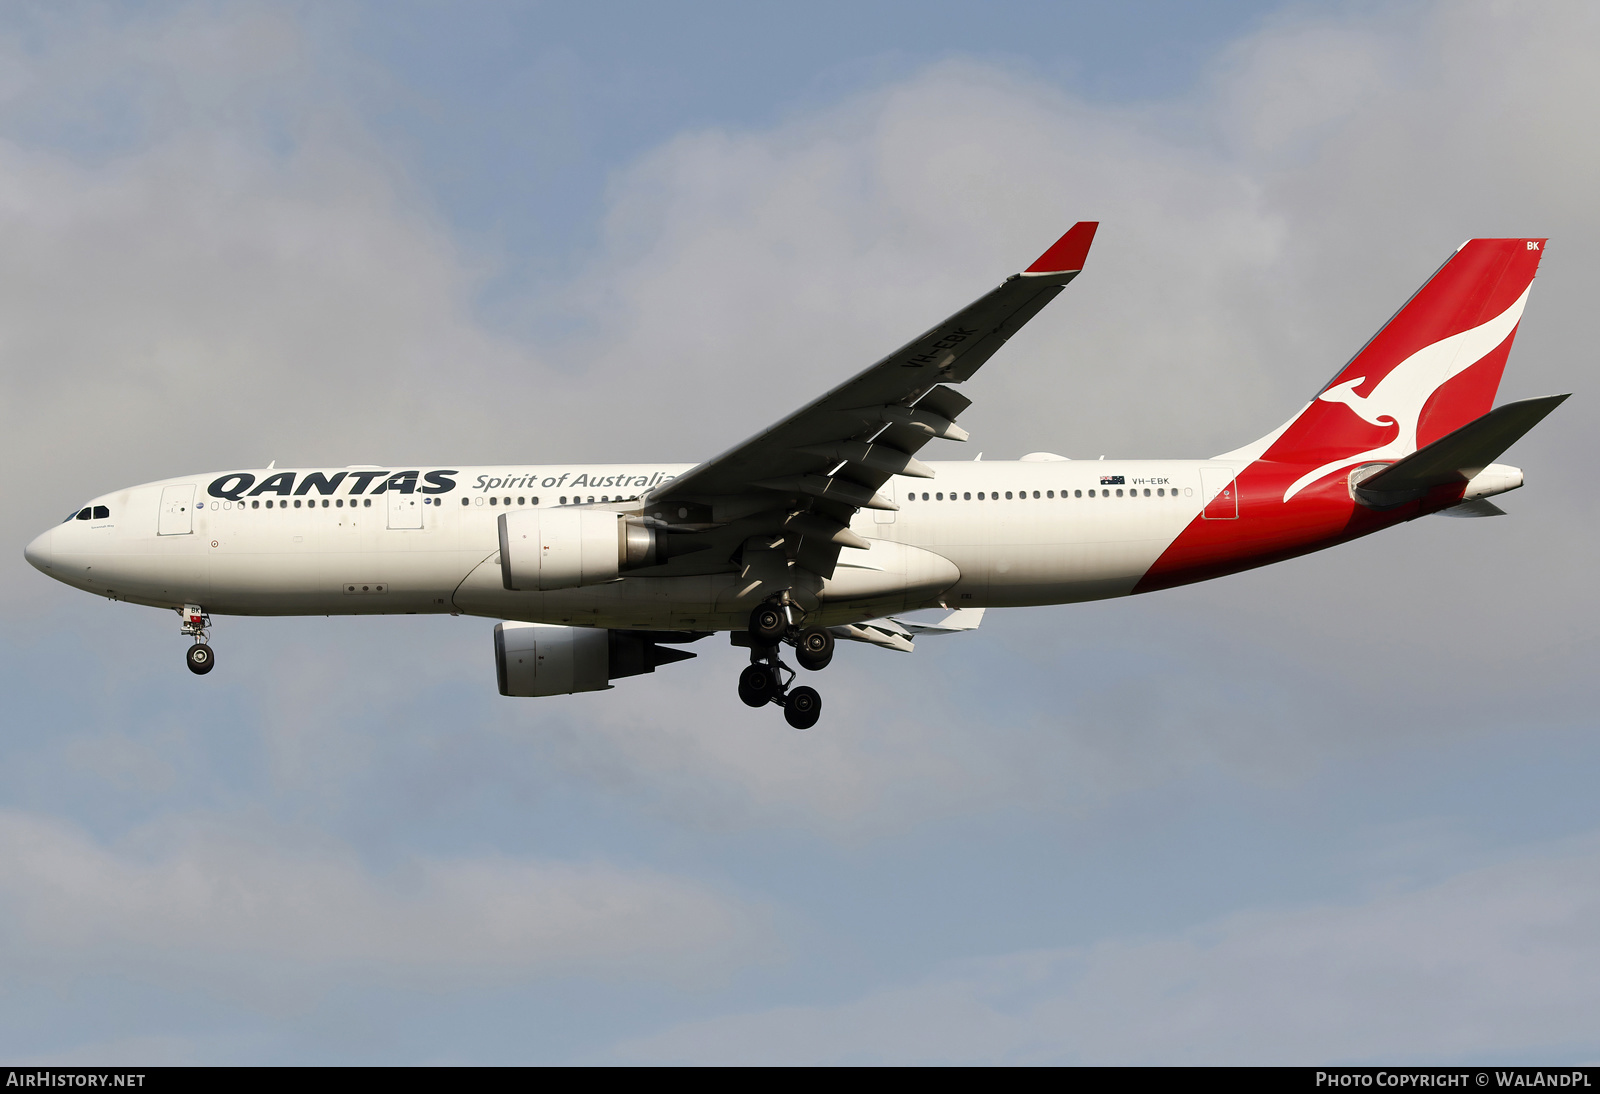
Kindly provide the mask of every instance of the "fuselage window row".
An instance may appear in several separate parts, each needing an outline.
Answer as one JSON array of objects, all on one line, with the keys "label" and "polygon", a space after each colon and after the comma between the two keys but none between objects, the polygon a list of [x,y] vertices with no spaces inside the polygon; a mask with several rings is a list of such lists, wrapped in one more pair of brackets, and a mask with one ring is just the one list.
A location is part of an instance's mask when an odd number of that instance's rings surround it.
[{"label": "fuselage window row", "polygon": [[[1046,499],[1085,498],[1085,489],[1072,490],[1018,491],[977,491],[975,500],[984,501]],[[1142,488],[1115,489],[1103,487],[1087,489],[1087,497],[1180,497],[1179,488]],[[904,498],[908,501],[974,501],[973,492],[925,492],[909,491]],[[536,496],[491,496],[486,499],[490,507],[539,506],[540,498]],[[633,500],[638,496],[631,497],[602,495],[598,496],[561,496],[558,500],[560,505]],[[93,506],[71,512],[65,520],[110,519],[109,507]],[[293,508],[316,508],[320,499],[321,508],[344,508],[347,498],[292,500]],[[212,502],[212,508],[246,509],[246,500]],[[348,498],[349,508],[372,507],[372,498]],[[476,498],[462,497],[461,506],[485,505],[485,497]],[[444,498],[423,497],[423,505],[444,505]],[[289,499],[278,499],[276,508],[287,509],[292,505]],[[262,499],[250,499],[249,509],[262,508]],[[264,503],[267,509],[274,509],[274,501],[268,498]],[[203,508],[205,503],[199,503],[196,508]]]},{"label": "fuselage window row", "polygon": [[[947,500],[943,492],[912,492],[906,494],[906,500],[911,501]],[[1041,491],[1035,490],[1031,492],[1025,491],[1006,491],[1003,495],[1005,500],[1041,499]],[[999,491],[984,492],[977,492],[977,500],[1000,500],[1002,495]],[[1104,488],[1098,490],[1090,488],[1087,493],[1090,498],[1098,496],[1108,498],[1113,496],[1113,490]],[[1140,489],[1130,488],[1124,493],[1123,489],[1115,489],[1115,497],[1140,497]],[[1084,497],[1084,489],[1070,491],[1063,489],[1058,496],[1062,499]],[[958,499],[957,492],[951,491],[948,500],[973,500],[972,492],[963,492]],[[1154,497],[1165,497],[1169,495],[1169,489],[1164,488],[1154,488]],[[1055,499],[1058,492],[1051,490],[1042,492],[1045,499]],[[1152,488],[1143,488],[1142,497],[1152,497]],[[1175,487],[1170,488],[1170,497],[1179,497],[1179,489]]]}]

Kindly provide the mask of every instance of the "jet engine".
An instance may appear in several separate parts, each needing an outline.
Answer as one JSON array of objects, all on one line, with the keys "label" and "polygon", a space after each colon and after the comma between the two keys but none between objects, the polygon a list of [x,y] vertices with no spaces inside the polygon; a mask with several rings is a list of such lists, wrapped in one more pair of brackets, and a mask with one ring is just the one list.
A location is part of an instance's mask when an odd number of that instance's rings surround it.
[{"label": "jet engine", "polygon": [[695,657],[691,652],[669,648],[661,644],[691,642],[705,636],[704,632],[640,632],[516,622],[497,623],[494,632],[496,668],[500,694],[508,696],[543,696],[608,689],[610,680],[653,672],[658,666]]},{"label": "jet engine", "polygon": [[569,508],[525,509],[500,515],[498,523],[503,586],[509,590],[561,590],[616,580],[621,571],[655,564],[658,560],[658,532],[620,513]]}]

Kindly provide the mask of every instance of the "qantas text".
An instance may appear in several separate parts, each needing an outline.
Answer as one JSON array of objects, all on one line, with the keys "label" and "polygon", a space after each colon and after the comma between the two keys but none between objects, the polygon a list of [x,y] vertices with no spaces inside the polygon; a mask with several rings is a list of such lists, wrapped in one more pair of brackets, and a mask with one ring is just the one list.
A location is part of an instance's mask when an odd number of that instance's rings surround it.
[{"label": "qantas text", "polygon": [[[458,470],[407,470],[374,469],[325,472],[274,471],[258,479],[256,472],[234,472],[222,475],[208,485],[209,496],[236,501],[243,497],[320,495],[373,495],[394,492],[404,494],[444,494],[456,490]],[[646,474],[567,472],[542,477],[536,472],[509,471],[498,475],[480,474],[467,490],[482,491],[539,487],[550,489],[621,489],[648,490],[671,480],[677,476],[658,471]]]}]

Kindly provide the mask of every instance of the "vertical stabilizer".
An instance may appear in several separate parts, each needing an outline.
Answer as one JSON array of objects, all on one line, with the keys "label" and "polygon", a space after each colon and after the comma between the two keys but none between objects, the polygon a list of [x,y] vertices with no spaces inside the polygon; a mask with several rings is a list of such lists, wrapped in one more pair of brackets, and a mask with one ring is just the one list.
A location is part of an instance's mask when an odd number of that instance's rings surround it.
[{"label": "vertical stabilizer", "polygon": [[1546,240],[1520,239],[1473,239],[1463,245],[1295,418],[1260,442],[1236,453],[1285,465],[1305,465],[1307,470],[1287,487],[1284,501],[1324,476],[1360,463],[1398,460],[1488,412],[1493,402]]}]

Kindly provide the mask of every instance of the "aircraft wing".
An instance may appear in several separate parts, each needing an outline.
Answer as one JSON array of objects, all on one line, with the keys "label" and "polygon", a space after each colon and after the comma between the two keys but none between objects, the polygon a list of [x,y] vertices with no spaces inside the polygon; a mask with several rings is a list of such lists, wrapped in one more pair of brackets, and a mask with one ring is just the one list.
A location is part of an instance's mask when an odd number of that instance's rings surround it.
[{"label": "aircraft wing", "polygon": [[831,578],[841,546],[866,546],[847,526],[859,508],[898,508],[876,492],[892,475],[933,476],[914,454],[932,438],[967,439],[954,420],[971,402],[947,384],[965,381],[1082,270],[1098,222],[1080,222],[1068,231],[1030,267],[864,371],[783,420],[652,492],[646,499],[645,513],[680,531],[725,539],[763,534],[779,537],[786,555],[802,568]]}]

